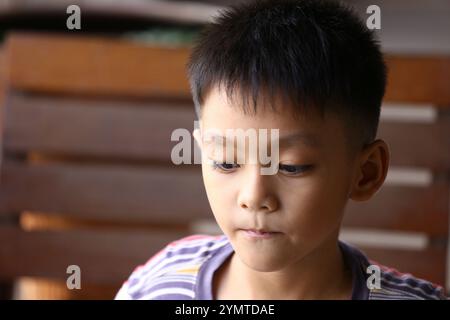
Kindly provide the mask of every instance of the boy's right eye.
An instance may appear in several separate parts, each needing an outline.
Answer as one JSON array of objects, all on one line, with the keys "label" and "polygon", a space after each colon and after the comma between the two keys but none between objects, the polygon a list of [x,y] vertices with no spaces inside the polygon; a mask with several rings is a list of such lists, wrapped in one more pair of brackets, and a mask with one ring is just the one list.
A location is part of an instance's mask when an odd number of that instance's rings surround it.
[{"label": "boy's right eye", "polygon": [[220,162],[212,160],[211,162],[213,169],[218,169],[227,172],[233,171],[235,169],[239,167],[239,165],[237,164],[232,163]]}]

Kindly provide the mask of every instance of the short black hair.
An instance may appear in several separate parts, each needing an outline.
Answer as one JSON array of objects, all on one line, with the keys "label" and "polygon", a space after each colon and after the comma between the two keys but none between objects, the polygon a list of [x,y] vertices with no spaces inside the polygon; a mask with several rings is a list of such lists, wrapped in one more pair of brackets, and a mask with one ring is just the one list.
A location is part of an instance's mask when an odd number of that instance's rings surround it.
[{"label": "short black hair", "polygon": [[[295,106],[294,112],[317,111],[323,116],[324,112],[334,112],[341,116],[351,130],[349,135],[351,143],[355,146],[361,146],[371,142],[376,138],[381,105],[385,90],[387,72],[379,44],[374,34],[350,7],[336,1],[306,0],[255,0],[228,7],[218,14],[213,22],[204,27],[192,51],[187,66],[189,80],[197,117],[201,118],[201,107],[211,87],[224,85],[229,99],[233,97],[234,90],[238,88],[244,107],[244,112],[250,111],[257,112],[257,100],[261,89],[264,97],[270,98],[272,109],[276,111],[273,102],[276,96],[289,99],[290,105]],[[253,99],[253,109],[249,109],[248,99],[250,95]]]}]

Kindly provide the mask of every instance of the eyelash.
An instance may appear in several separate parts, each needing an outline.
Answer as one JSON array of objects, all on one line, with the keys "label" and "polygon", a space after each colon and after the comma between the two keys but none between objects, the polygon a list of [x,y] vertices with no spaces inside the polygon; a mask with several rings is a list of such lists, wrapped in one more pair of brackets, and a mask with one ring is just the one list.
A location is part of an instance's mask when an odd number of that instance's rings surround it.
[{"label": "eyelash", "polygon": [[[312,165],[284,165],[280,164],[279,167],[280,172],[282,169],[280,168],[287,168],[291,169],[298,170],[297,172],[288,172],[287,175],[297,175],[305,172],[309,170],[314,166]],[[212,160],[211,165],[214,170],[217,170],[228,173],[233,172],[231,171],[237,168],[238,167],[232,168],[224,168],[224,165],[235,166],[239,166],[238,164],[222,162],[220,162]]]}]

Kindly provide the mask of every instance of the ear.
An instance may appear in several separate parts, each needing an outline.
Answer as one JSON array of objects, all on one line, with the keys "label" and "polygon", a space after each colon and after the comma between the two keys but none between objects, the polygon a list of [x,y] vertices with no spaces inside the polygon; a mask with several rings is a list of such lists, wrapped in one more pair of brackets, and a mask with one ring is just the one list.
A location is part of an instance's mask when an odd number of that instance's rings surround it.
[{"label": "ear", "polygon": [[384,182],[388,171],[390,157],[388,145],[382,140],[378,139],[363,148],[356,162],[355,174],[350,192],[350,199],[357,201],[364,201],[370,199],[380,188]]}]

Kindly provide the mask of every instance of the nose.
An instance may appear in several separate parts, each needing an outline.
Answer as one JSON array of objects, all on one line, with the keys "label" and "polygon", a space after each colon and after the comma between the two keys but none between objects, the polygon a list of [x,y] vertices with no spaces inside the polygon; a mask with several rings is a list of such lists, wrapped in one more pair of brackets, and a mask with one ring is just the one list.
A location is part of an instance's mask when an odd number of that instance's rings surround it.
[{"label": "nose", "polygon": [[238,200],[238,205],[243,209],[253,212],[264,212],[269,213],[277,210],[279,205],[276,195],[273,192],[273,188],[271,181],[274,176],[272,175],[262,175],[259,166],[255,165],[251,165],[246,168],[249,172],[244,177],[240,190]]}]

